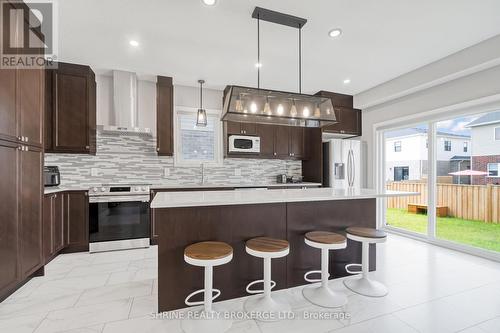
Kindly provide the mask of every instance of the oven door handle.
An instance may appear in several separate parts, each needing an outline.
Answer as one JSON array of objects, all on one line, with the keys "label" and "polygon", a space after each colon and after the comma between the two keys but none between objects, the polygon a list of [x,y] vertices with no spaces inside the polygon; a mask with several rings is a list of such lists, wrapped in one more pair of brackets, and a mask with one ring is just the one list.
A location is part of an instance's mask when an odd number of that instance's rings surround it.
[{"label": "oven door handle", "polygon": [[149,195],[142,195],[140,196],[135,195],[131,196],[93,196],[89,197],[89,203],[101,203],[120,202],[147,202],[151,201]]}]

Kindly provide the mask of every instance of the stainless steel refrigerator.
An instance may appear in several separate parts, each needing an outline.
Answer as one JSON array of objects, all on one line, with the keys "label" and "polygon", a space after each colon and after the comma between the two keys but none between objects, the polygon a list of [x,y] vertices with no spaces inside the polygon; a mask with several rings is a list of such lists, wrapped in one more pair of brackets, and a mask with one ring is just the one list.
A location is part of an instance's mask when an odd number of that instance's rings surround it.
[{"label": "stainless steel refrigerator", "polygon": [[358,188],[363,187],[364,183],[364,177],[363,152],[365,151],[363,143],[359,140],[347,139],[331,139],[323,142],[323,186],[343,189],[351,187]]}]

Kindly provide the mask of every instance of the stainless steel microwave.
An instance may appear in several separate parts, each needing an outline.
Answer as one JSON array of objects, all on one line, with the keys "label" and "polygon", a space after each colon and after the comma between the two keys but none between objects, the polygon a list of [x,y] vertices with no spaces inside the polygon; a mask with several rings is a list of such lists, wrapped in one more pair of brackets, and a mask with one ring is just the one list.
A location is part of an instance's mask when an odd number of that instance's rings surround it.
[{"label": "stainless steel microwave", "polygon": [[248,136],[234,135],[230,135],[229,138],[228,148],[229,152],[238,153],[260,153],[260,137],[256,136]]}]

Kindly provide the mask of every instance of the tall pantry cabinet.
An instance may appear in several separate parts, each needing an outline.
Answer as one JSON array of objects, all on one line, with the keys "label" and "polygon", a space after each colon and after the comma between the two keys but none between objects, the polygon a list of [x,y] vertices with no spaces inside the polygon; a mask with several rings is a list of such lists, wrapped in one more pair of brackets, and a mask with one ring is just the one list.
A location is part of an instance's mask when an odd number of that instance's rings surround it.
[{"label": "tall pantry cabinet", "polygon": [[[43,267],[42,254],[42,201],[43,183],[42,178],[43,156],[43,136],[44,68],[12,68],[10,69],[0,69],[0,226],[0,301],[4,299],[9,293],[23,283],[26,278],[36,273]],[[19,29],[28,23],[21,17],[14,21],[13,25]]]}]

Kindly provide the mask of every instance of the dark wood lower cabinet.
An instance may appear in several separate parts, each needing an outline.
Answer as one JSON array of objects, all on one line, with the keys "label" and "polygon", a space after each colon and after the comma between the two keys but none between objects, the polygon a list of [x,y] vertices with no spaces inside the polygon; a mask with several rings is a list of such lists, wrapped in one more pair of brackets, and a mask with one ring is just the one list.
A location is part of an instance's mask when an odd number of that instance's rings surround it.
[{"label": "dark wood lower cabinet", "polygon": [[89,251],[89,210],[88,195],[86,191],[70,191],[72,192],[65,192],[64,203],[65,233],[64,231],[66,247],[63,250],[63,252],[74,252]]},{"label": "dark wood lower cabinet", "polygon": [[19,258],[18,249],[18,196],[16,195],[18,190],[18,163],[19,153],[17,144],[13,143],[0,141],[0,214],[1,218],[0,227],[0,301],[13,289],[20,280],[18,265]]},{"label": "dark wood lower cabinet", "polygon": [[[376,227],[376,199],[365,200],[343,200],[333,201],[220,206],[154,209],[154,214],[157,220],[156,230],[158,235],[158,312],[168,311],[185,307],[184,298],[195,290],[203,288],[203,269],[185,263],[183,257],[184,248],[194,242],[213,240],[226,242],[233,247],[233,258],[230,263],[217,267],[214,271],[214,287],[223,290],[219,300],[248,296],[245,290],[247,283],[263,278],[263,263],[261,259],[248,255],[245,250],[245,242],[254,237],[265,236],[289,240],[290,252],[286,258],[272,259],[272,278],[276,283],[275,290],[307,284],[303,278],[305,271],[321,269],[320,251],[304,245],[304,234],[309,231],[319,230],[344,233],[345,228],[349,226]],[[330,259],[330,273],[333,278],[347,275],[344,269],[345,263],[361,263],[361,247],[359,243],[349,241],[346,250],[334,251]],[[370,251],[371,269],[375,268],[375,248],[371,247]]]},{"label": "dark wood lower cabinet", "polygon": [[65,247],[64,226],[64,193],[54,193],[52,194],[48,194],[44,196],[43,205],[43,255],[45,264],[49,262],[61,250]]},{"label": "dark wood lower cabinet", "polygon": [[20,251],[21,275],[25,277],[30,275],[43,266],[42,255],[42,176],[43,154],[41,150],[31,150],[21,152],[20,159],[21,163],[20,190],[21,195],[19,204],[20,208],[19,222],[20,232]]}]

